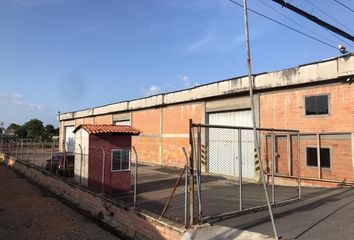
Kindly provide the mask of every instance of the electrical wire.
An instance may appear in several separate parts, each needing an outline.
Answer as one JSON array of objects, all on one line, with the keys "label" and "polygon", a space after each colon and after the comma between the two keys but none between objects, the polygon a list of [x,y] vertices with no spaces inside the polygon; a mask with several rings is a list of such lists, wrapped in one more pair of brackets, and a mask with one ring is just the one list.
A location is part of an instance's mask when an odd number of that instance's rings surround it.
[{"label": "electrical wire", "polygon": [[313,3],[308,0],[305,0],[306,2],[312,6],[325,15],[330,18],[337,23],[348,30],[352,32],[354,31],[337,20],[329,14],[322,10],[322,9],[318,7]]},{"label": "electrical wire", "polygon": [[335,44],[337,44],[338,43],[333,40],[317,33],[309,28],[299,23],[282,13],[271,6],[265,3],[264,0],[257,0],[265,6],[267,7],[278,14],[287,19],[293,23],[305,29],[310,32]]},{"label": "electrical wire", "polygon": [[[327,40],[335,44],[338,44],[338,42],[336,42],[333,40],[326,37],[322,35],[317,33],[309,28],[299,23],[282,13],[271,6],[265,3],[264,0],[257,0],[259,1],[264,5],[280,15],[297,25],[318,36]],[[339,43],[343,42],[344,43],[348,46],[351,46],[354,50],[354,45],[353,45],[337,36],[337,35],[328,30],[329,29],[323,28],[325,30],[330,34],[336,38],[340,41]]]},{"label": "electrical wire", "polygon": [[334,0],[334,2],[335,2],[342,6],[350,11],[354,13],[354,10],[348,6],[342,3],[337,0]]},{"label": "electrical wire", "polygon": [[[335,49],[338,50],[338,48],[337,47],[330,44],[319,39],[301,31],[289,26],[278,21],[267,16],[252,9],[248,8],[246,9],[253,13],[267,19],[280,25],[296,32],[307,37],[319,42],[327,46]],[[235,0],[228,0],[232,3],[242,8],[243,8],[243,5],[239,3],[234,1]]]}]

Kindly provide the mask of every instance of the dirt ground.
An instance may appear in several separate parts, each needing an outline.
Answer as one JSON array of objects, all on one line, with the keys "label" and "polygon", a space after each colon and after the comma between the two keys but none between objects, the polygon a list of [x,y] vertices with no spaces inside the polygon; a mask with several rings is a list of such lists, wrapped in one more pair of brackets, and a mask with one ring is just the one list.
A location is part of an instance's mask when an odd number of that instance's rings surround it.
[{"label": "dirt ground", "polygon": [[25,178],[0,163],[0,239],[34,239],[38,240],[47,239],[100,239],[115,240],[120,239],[109,232],[101,228],[92,220],[85,216],[80,214],[55,198],[53,194],[35,185]]}]

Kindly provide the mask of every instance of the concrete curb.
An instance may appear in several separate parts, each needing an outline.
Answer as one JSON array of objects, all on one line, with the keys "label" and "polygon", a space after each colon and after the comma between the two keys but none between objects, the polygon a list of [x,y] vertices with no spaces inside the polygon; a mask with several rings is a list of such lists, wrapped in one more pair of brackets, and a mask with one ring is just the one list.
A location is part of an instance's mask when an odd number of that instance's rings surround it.
[{"label": "concrete curb", "polygon": [[275,239],[266,235],[254,232],[246,231],[223,226],[219,226],[215,225],[216,226],[202,226],[204,227],[189,230],[183,235],[182,240],[213,240],[217,239],[224,240],[268,240]]}]

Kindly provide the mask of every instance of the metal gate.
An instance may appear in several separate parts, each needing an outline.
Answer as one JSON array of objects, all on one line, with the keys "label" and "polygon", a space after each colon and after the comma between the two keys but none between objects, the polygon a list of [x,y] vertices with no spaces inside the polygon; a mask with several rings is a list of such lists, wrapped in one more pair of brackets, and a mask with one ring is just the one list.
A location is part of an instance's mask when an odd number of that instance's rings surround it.
[{"label": "metal gate", "polygon": [[255,155],[252,128],[248,127],[241,127],[214,125],[196,124],[191,123],[191,155],[193,163],[195,177],[194,188],[196,192],[194,199],[194,214],[201,222],[210,221],[232,215],[236,215],[242,212],[266,207],[266,198],[260,180],[260,166],[259,162],[261,159],[267,186],[267,190],[270,194],[272,204],[282,203],[299,199],[301,195],[299,150],[300,144],[299,132],[295,130],[257,128],[260,150],[260,156]]}]

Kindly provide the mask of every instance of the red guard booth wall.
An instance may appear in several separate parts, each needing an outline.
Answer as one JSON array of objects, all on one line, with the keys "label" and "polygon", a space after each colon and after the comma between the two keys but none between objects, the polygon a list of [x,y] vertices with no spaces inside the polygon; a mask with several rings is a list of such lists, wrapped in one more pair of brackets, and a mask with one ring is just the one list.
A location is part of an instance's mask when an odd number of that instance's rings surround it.
[{"label": "red guard booth wall", "polygon": [[75,181],[95,192],[102,192],[110,194],[130,191],[131,177],[130,163],[131,161],[132,135],[136,135],[140,134],[140,131],[130,126],[98,125],[85,124],[79,126],[74,130],[75,136]]}]

